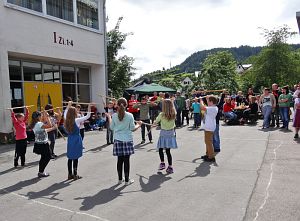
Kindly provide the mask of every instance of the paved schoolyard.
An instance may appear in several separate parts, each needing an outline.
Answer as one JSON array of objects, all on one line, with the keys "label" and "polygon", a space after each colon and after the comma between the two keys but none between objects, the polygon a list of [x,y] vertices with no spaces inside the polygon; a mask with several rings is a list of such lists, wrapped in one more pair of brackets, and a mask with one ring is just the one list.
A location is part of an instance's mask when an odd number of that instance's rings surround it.
[{"label": "paved schoolyard", "polygon": [[[66,143],[63,139],[57,139],[56,152],[59,156],[56,160],[52,160],[46,169],[52,175],[48,178],[40,179],[36,178],[38,167],[39,156],[32,153],[32,147],[28,147],[27,160],[27,166],[21,170],[12,168],[14,152],[10,146],[0,146],[0,221],[57,220],[109,220],[113,221],[132,220],[162,220],[166,221],[181,220],[226,220],[230,221],[253,220],[300,220],[300,194],[299,190],[300,178],[300,146],[298,142],[293,140],[293,133],[274,129],[267,131],[262,131],[259,122],[257,126],[221,126],[221,152],[216,156],[217,163],[203,162],[200,157],[205,151],[203,139],[203,132],[186,127],[177,130],[177,141],[180,149],[172,151],[175,173],[170,175],[157,173],[159,158],[155,148],[159,131],[153,129],[154,137],[154,144],[137,145],[136,152],[131,159],[131,176],[136,182],[129,186],[117,185],[116,158],[112,156],[112,145],[106,146],[105,131],[95,131],[87,133],[84,141],[86,149],[84,155],[79,161],[79,173],[84,178],[76,181],[67,181],[67,160],[65,155]],[[136,131],[133,139],[137,144],[141,141],[140,131]]]}]

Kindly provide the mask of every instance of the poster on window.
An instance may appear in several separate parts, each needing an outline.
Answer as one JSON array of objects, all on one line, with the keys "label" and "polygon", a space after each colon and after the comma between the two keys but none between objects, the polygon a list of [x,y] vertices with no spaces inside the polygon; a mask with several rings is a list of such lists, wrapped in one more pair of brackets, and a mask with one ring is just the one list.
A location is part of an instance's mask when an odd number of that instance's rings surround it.
[{"label": "poster on window", "polygon": [[22,99],[22,92],[21,88],[14,88],[14,98],[18,100],[18,99]]}]

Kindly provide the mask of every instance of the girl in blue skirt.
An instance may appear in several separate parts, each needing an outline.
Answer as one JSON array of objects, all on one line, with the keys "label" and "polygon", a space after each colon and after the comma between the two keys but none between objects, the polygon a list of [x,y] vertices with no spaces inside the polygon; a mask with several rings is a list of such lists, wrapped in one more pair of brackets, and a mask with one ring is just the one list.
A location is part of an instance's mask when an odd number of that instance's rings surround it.
[{"label": "girl in blue skirt", "polygon": [[140,127],[142,122],[140,121],[137,122],[137,125],[134,124],[134,116],[130,113],[125,111],[127,106],[127,101],[124,97],[117,100],[117,112],[111,116],[110,114],[106,113],[106,115],[109,121],[110,128],[113,132],[114,141],[113,148],[113,155],[118,157],[117,164],[118,180],[119,178],[118,184],[121,184],[123,181],[122,170],[123,172],[123,166],[124,164],[125,185],[129,185],[135,181],[129,178],[130,164],[130,155],[134,154],[133,136],[132,132],[136,130]]},{"label": "girl in blue skirt", "polygon": [[[68,180],[74,179],[75,180],[82,178],[77,173],[78,164],[78,160],[82,155],[83,149],[82,138],[80,134],[80,124],[86,120],[90,119],[91,111],[91,103],[88,107],[88,112],[86,116],[81,117],[77,117],[78,115],[76,107],[72,107],[72,101],[70,101],[69,100],[67,109],[65,110],[64,117],[65,118],[64,125],[68,134],[67,148],[68,168]],[[72,163],[73,165],[73,172],[72,169]]]},{"label": "girl in blue skirt", "polygon": [[166,170],[167,173],[173,173],[172,160],[172,156],[170,150],[178,148],[175,133],[175,129],[174,131],[175,125],[176,111],[173,103],[170,99],[166,99],[162,101],[162,111],[158,116],[155,121],[155,124],[159,124],[160,122],[161,128],[159,139],[157,145],[158,150],[159,148],[159,154],[161,162],[159,166],[159,170],[164,170],[166,166],[165,166],[163,149],[165,149],[168,160],[168,167]]}]

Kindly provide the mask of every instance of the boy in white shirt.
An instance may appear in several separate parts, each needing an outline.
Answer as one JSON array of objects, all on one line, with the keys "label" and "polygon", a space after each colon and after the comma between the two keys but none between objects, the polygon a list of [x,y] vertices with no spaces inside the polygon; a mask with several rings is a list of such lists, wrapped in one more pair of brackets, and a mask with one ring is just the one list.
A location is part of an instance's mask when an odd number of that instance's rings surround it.
[{"label": "boy in white shirt", "polygon": [[205,106],[203,102],[202,98],[200,98],[200,104],[201,110],[205,111],[202,128],[204,129],[205,136],[204,139],[206,146],[206,155],[202,156],[201,159],[208,162],[215,162],[215,156],[213,144],[213,137],[214,131],[216,127],[216,118],[218,111],[218,109],[216,105],[217,103],[217,98],[213,96],[208,96],[207,98],[207,102],[208,106]]}]

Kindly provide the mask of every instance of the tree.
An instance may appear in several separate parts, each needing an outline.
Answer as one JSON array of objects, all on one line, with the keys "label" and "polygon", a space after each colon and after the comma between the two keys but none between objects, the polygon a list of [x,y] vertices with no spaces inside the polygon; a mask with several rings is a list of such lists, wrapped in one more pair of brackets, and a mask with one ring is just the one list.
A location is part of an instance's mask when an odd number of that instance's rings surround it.
[{"label": "tree", "polygon": [[216,89],[223,89],[225,88],[229,90],[234,91],[236,90],[238,86],[236,80],[236,63],[233,56],[230,52],[226,51],[221,51],[214,54],[210,54],[205,60],[203,64],[203,67],[201,75],[201,81],[203,82],[205,89],[215,90]]},{"label": "tree", "polygon": [[264,33],[263,34],[267,42],[267,46],[264,48],[262,50],[255,59],[253,66],[252,74],[255,81],[253,83],[255,88],[259,88],[265,86],[270,86],[274,83],[278,83],[280,85],[289,85],[294,84],[298,79],[299,75],[299,71],[298,66],[300,61],[296,59],[297,56],[290,46],[286,43],[289,38],[296,34],[295,32],[291,32],[289,28],[286,25],[273,30],[263,29]]},{"label": "tree", "polygon": [[107,57],[108,79],[108,86],[112,91],[113,97],[121,97],[125,88],[130,87],[130,79],[134,74],[134,69],[132,66],[134,59],[125,55],[123,56],[118,56],[118,51],[124,49],[123,45],[128,35],[132,35],[132,33],[124,33],[120,32],[119,27],[123,17],[120,17],[114,29],[113,29],[107,33],[108,42],[107,43]]}]

